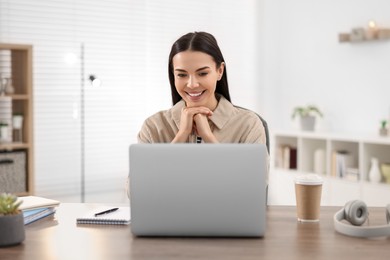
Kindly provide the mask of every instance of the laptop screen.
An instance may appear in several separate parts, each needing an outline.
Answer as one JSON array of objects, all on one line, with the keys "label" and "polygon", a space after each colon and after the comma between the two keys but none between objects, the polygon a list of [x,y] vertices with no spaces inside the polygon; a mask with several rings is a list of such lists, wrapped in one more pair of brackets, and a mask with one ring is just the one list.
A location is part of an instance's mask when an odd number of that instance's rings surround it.
[{"label": "laptop screen", "polygon": [[265,145],[261,144],[132,144],[130,148],[130,182],[131,230],[135,235],[152,236],[263,236],[265,231],[266,189],[266,180],[268,156]]}]

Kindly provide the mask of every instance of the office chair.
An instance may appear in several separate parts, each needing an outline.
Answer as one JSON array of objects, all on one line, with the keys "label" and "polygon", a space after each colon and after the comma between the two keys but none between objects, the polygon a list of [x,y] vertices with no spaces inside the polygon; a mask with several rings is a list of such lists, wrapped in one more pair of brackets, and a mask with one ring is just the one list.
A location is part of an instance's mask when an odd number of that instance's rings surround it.
[{"label": "office chair", "polygon": [[[269,157],[270,155],[270,142],[268,126],[267,122],[259,115],[256,113],[257,115],[260,119],[261,120],[265,130],[266,138],[266,145]],[[266,190],[266,205],[268,205],[268,190],[269,186],[268,181],[267,179]],[[269,164],[268,166],[268,175],[269,173]]]},{"label": "office chair", "polygon": [[261,120],[265,130],[266,138],[266,145],[269,156],[270,154],[270,141],[269,134],[268,125],[266,121],[259,115],[257,113],[257,115],[260,119]]},{"label": "office chair", "polygon": [[[268,125],[265,119],[264,119],[258,114],[254,112],[259,118],[261,121],[263,125],[265,131],[266,139],[266,145],[268,153],[269,157],[270,155],[270,141],[269,134]],[[266,205],[268,205],[268,190],[269,186],[268,182],[268,178],[267,176],[266,193]],[[245,110],[249,110],[247,109],[239,106],[235,106],[235,107],[240,108]],[[269,164],[268,166],[268,173],[269,171]]]},{"label": "office chair", "polygon": [[[265,130],[266,140],[266,145],[269,156],[270,154],[270,141],[269,134],[268,125],[265,119],[264,119],[258,114],[254,112],[259,118],[261,121],[263,125]],[[250,110],[239,106],[234,106],[234,107],[246,110]]]}]

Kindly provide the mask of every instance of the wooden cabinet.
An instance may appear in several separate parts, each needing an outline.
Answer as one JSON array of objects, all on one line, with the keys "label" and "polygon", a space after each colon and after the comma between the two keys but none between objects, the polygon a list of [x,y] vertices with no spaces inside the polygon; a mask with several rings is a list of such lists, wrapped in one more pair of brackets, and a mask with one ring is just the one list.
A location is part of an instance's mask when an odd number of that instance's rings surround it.
[{"label": "wooden cabinet", "polygon": [[[4,104],[10,101],[11,112],[0,106],[0,114],[4,118],[13,118],[4,124],[8,125],[9,131],[9,139],[0,141],[0,192],[10,192],[19,195],[28,195],[34,193],[34,168],[33,164],[34,160],[33,131],[33,98],[32,91],[33,87],[32,74],[32,46],[28,45],[0,43],[0,74],[3,87],[10,78],[12,82],[13,91],[3,91],[1,100],[5,100]],[[21,126],[15,125],[21,123]],[[18,117],[19,123],[16,122]]]},{"label": "wooden cabinet", "polygon": [[[296,174],[307,173],[316,173],[321,174],[324,179],[324,189],[322,201],[324,205],[342,205],[349,200],[356,199],[361,199],[371,206],[385,206],[388,202],[390,195],[390,184],[383,175],[380,182],[372,182],[369,175],[372,158],[376,158],[379,162],[379,165],[390,163],[390,137],[368,136],[341,134],[320,133],[314,132],[299,132],[277,131],[273,133],[273,152],[271,166],[270,177],[278,189],[286,190],[291,189],[293,179]],[[290,199],[287,204],[295,204],[294,200]],[[291,157],[292,151],[296,152],[296,156]],[[291,162],[292,158],[297,162]]]}]

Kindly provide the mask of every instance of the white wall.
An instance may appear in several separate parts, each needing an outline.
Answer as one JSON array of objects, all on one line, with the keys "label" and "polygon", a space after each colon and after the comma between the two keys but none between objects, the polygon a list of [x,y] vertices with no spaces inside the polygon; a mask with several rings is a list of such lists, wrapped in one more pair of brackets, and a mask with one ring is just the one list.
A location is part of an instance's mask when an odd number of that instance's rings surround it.
[{"label": "white wall", "polygon": [[374,19],[379,26],[390,27],[390,2],[385,0],[345,0],[339,1],[317,0],[299,0],[295,1],[281,0],[265,0],[264,49],[265,64],[264,71],[261,81],[265,88],[264,92],[265,114],[272,128],[284,129],[295,128],[296,124],[290,118],[293,106],[315,103],[324,111],[325,117],[319,127],[324,130],[353,133],[377,133],[381,119],[389,118],[390,108],[390,41],[382,41],[350,44],[338,42],[338,34],[342,32],[348,32],[354,27],[366,27],[369,20]]},{"label": "white wall", "polygon": [[250,0],[243,1],[225,0],[201,1],[197,0],[185,1],[176,0],[160,1],[155,1],[132,1],[130,15],[137,14],[140,19],[138,30],[145,33],[138,40],[144,44],[144,48],[137,50],[145,56],[144,71],[135,77],[138,79],[145,79],[141,87],[146,89],[144,99],[146,103],[145,109],[140,112],[146,117],[160,110],[169,108],[171,104],[171,98],[167,70],[168,55],[173,42],[186,33],[196,31],[206,31],[211,33],[216,37],[226,61],[230,88],[232,100],[235,104],[256,110],[262,109],[257,94],[257,89],[262,87],[258,79],[259,63],[257,62],[261,54],[258,39],[258,13],[261,8],[262,1]]}]

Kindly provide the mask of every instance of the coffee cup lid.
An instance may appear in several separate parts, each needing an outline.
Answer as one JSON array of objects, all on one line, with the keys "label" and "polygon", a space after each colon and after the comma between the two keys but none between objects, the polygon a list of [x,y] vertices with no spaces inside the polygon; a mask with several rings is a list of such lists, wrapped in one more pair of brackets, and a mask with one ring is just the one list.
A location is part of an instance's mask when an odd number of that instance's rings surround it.
[{"label": "coffee cup lid", "polygon": [[295,178],[295,182],[296,184],[313,185],[319,185],[323,184],[323,180],[322,177],[316,174],[303,174],[301,175],[300,175]]}]

